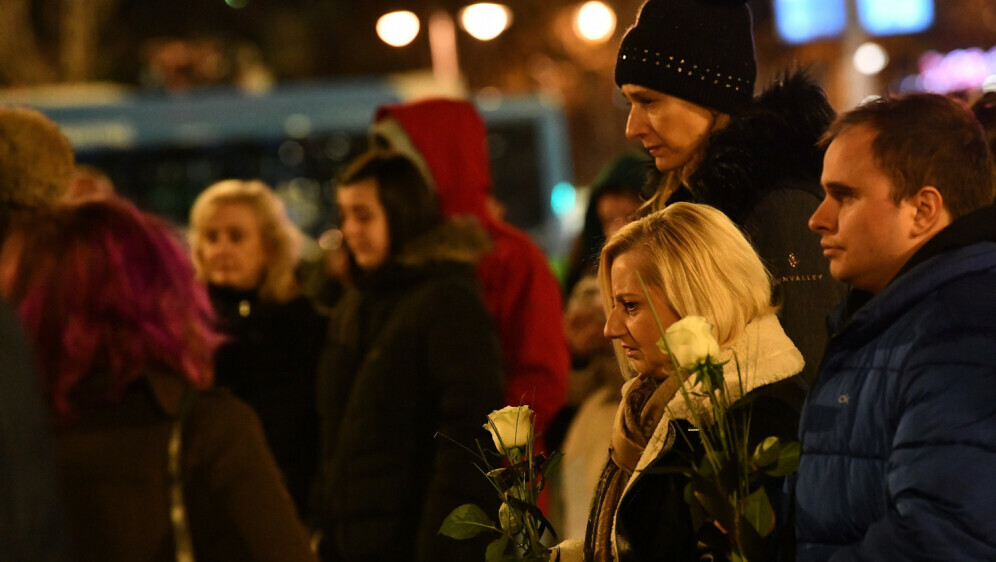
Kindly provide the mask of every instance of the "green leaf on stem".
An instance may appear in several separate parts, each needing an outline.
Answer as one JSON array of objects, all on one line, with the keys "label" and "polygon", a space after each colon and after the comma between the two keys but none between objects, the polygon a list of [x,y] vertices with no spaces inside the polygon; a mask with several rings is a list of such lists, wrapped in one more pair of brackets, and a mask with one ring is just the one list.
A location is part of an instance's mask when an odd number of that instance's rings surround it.
[{"label": "green leaf on stem", "polygon": [[758,533],[761,537],[765,537],[771,533],[774,528],[775,518],[772,506],[764,488],[760,487],[752,493],[744,500],[743,511],[743,516]]},{"label": "green leaf on stem", "polygon": [[504,558],[504,554],[509,542],[509,537],[504,535],[489,544],[486,550],[486,562],[501,562]]},{"label": "green leaf on stem", "polygon": [[495,526],[482,509],[475,504],[464,504],[454,509],[444,520],[438,532],[443,535],[456,539],[466,539],[471,538],[487,530],[494,530]]},{"label": "green leaf on stem", "polygon": [[726,467],[727,461],[725,451],[719,450],[714,450],[712,455],[704,455],[699,464],[694,471],[704,478],[714,478],[718,473],[722,473]]},{"label": "green leaf on stem", "polygon": [[752,459],[753,464],[759,469],[763,469],[775,463],[779,460],[781,445],[778,437],[773,436],[769,436],[762,441],[755,449]]},{"label": "green leaf on stem", "polygon": [[706,515],[705,520],[717,521],[725,529],[732,529],[735,521],[735,506],[730,502],[728,491],[718,482],[714,478],[704,477],[694,472],[691,478],[691,488],[694,498],[702,507]]},{"label": "green leaf on stem", "polygon": [[713,465],[712,461],[707,457],[703,457],[700,463],[696,468],[697,473],[704,478],[709,478],[713,476],[716,472]]},{"label": "green leaf on stem", "polygon": [[564,454],[560,451],[555,451],[546,462],[543,466],[541,471],[544,477],[548,477],[551,473],[555,474],[558,469]]},{"label": "green leaf on stem", "polygon": [[798,468],[801,451],[801,445],[798,441],[794,441],[781,446],[776,465],[771,469],[766,471],[766,474],[773,477],[782,477],[795,472]]},{"label": "green leaf on stem", "polygon": [[704,363],[700,363],[689,369],[689,374],[694,376],[693,383],[702,389],[705,393],[709,393],[713,388],[710,377],[708,376],[707,367]]}]

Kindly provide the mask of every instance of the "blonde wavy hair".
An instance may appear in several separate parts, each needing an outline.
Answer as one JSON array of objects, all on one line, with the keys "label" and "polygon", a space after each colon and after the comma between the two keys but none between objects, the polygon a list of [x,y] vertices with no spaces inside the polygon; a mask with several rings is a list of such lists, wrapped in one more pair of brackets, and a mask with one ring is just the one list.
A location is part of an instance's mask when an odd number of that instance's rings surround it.
[{"label": "blonde wavy hair", "polygon": [[302,234],[289,219],[283,203],[270,187],[260,180],[246,180],[230,179],[218,182],[208,187],[197,197],[190,211],[189,243],[197,277],[200,281],[206,283],[201,252],[202,238],[205,221],[218,207],[227,204],[242,204],[252,209],[260,225],[262,242],[267,255],[266,266],[259,290],[260,299],[269,302],[285,302],[297,296],[300,291],[295,274],[299,259]]},{"label": "blonde wavy hair", "polygon": [[[624,226],[608,240],[601,252],[599,274],[603,303],[607,316],[614,306],[611,279],[611,267],[616,258],[630,251],[638,252],[641,258],[638,272],[647,286],[660,289],[669,305],[680,318],[690,315],[703,316],[714,325],[716,338],[722,348],[732,345],[750,321],[778,310],[772,303],[771,277],[755,251],[737,226],[720,211],[707,205],[679,202]],[[618,344],[614,343],[624,373],[629,370]]]}]

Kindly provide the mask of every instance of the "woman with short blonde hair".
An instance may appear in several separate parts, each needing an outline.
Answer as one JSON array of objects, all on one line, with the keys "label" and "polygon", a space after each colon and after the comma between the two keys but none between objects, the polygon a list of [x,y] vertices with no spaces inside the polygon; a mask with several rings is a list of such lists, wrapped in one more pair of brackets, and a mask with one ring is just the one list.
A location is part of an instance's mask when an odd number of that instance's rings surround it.
[{"label": "woman with short blonde hair", "polygon": [[679,317],[698,315],[709,319],[714,325],[718,344],[724,346],[737,339],[747,323],[776,310],[771,304],[771,287],[770,276],[756,253],[736,226],[724,215],[713,207],[684,203],[675,203],[665,209],[625,226],[608,241],[601,253],[600,283],[606,310],[612,310],[611,266],[616,258],[627,251],[636,250],[643,256],[639,272],[647,286],[661,287],[670,306]]},{"label": "woman with short blonde hair", "polygon": [[[689,316],[701,316],[711,325],[720,350],[714,360],[722,365],[724,388],[731,405],[726,415],[736,417],[732,427],[745,428],[748,451],[770,435],[783,440],[794,440],[803,397],[800,373],[804,365],[802,355],[785,333],[770,302],[771,290],[768,272],[737,226],[717,208],[681,201],[627,225],[612,236],[602,250],[599,274],[606,314],[604,335],[612,339],[622,368],[627,377],[612,428],[608,458],[596,488],[584,542],[568,541],[559,546],[562,561],[624,562],[642,560],[694,560],[723,554],[703,547],[717,530],[710,521],[696,521],[684,496],[693,462],[697,467],[704,455],[697,426],[712,418],[707,399],[696,381],[677,376],[671,359],[658,343],[669,326]],[[775,520],[779,532],[771,535],[765,548],[781,548],[787,521],[780,511]],[[763,483],[770,495],[781,489],[780,479],[770,478]],[[776,496],[772,505],[781,506]]]},{"label": "woman with short blonde hair", "polygon": [[318,422],[314,396],[316,371],[327,321],[301,293],[296,276],[302,235],[289,219],[283,203],[274,191],[260,180],[227,179],[209,186],[198,196],[191,210],[189,240],[198,279],[206,285],[222,332],[228,337],[214,356],[217,382],[250,404],[260,416],[269,443],[286,480],[288,489],[299,508],[303,513],[317,462]]},{"label": "woman with short blonde hair", "polygon": [[259,286],[259,293],[263,300],[274,302],[285,302],[300,294],[295,274],[300,254],[301,233],[288,218],[283,202],[266,184],[259,180],[228,179],[215,183],[204,190],[197,198],[191,210],[189,238],[198,279],[208,283],[203,252],[204,230],[207,219],[218,207],[228,204],[240,204],[252,209],[258,223],[265,253],[265,266]]}]

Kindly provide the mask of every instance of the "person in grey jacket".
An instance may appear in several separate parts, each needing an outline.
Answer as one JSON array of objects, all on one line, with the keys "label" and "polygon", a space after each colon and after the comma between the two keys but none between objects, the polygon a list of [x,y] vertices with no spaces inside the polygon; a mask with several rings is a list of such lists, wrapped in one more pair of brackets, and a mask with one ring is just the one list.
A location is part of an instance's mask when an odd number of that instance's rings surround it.
[{"label": "person in grey jacket", "polygon": [[936,94],[913,94],[869,102],[840,117],[824,136],[828,145],[822,180],[827,197],[810,219],[810,227],[818,233],[833,276],[853,288],[848,298],[831,316],[832,336],[817,381],[804,406],[799,430],[803,448],[796,487],[798,558],[799,562],[897,560],[996,560],[996,493],[991,481],[996,470],[996,318],[996,173],[979,125],[960,103]]}]

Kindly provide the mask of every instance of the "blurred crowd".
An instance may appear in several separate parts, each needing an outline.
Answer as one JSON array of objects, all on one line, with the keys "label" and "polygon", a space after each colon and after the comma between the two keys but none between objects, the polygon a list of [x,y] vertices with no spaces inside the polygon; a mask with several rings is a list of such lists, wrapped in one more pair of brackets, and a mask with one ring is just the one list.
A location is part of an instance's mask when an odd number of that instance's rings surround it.
[{"label": "blurred crowd", "polygon": [[[689,515],[688,468],[705,454],[694,438],[703,413],[680,400],[684,383],[659,341],[668,327],[691,315],[705,317],[718,344],[735,409],[753,420],[744,436],[752,448],[769,436],[802,441],[798,473],[763,480],[775,518],[759,549],[771,560],[996,560],[996,499],[988,482],[996,466],[996,169],[996,91],[967,103],[937,94],[889,95],[837,116],[819,86],[803,72],[791,72],[757,94],[749,10],[741,3],[648,0],[620,45],[615,79],[631,106],[625,134],[646,150],[622,153],[591,183],[587,211],[562,281],[527,234],[505,221],[493,196],[484,122],[471,102],[429,98],[380,108],[369,128],[369,148],[334,179],[339,225],[320,238],[321,259],[302,259],[305,235],[291,222],[279,196],[259,178],[231,178],[203,187],[183,230],[121,198],[102,170],[78,164],[66,136],[42,113],[23,107],[0,107],[0,554],[11,561],[257,560],[484,560],[487,541],[455,541],[437,533],[448,512],[469,502],[496,514],[501,502],[460,444],[490,441],[482,425],[492,409],[528,404],[536,414],[537,448],[565,454],[539,504],[557,531],[550,559],[596,561],[728,559],[731,553],[704,547],[725,525]],[[165,83],[186,80],[185,45],[162,44],[155,53],[177,72],[154,78]]]}]

